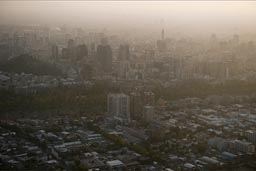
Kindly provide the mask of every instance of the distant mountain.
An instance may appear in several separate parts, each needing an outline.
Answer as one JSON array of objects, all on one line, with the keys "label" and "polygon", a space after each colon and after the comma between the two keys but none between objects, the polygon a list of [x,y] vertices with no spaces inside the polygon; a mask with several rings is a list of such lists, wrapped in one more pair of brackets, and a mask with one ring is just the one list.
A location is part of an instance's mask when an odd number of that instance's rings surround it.
[{"label": "distant mountain", "polygon": [[0,70],[8,72],[20,73],[24,72],[25,73],[31,73],[35,75],[62,75],[62,74],[61,70],[60,70],[53,65],[39,60],[34,58],[31,56],[27,54],[25,54],[11,59],[5,62],[0,64]]}]

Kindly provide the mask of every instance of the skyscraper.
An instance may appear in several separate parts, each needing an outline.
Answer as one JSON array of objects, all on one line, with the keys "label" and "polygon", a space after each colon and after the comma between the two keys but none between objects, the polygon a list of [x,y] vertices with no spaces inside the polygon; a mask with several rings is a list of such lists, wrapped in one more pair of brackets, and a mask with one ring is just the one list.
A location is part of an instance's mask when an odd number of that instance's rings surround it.
[{"label": "skyscraper", "polygon": [[127,44],[123,45],[120,45],[119,49],[118,60],[122,61],[125,60],[129,60],[130,56],[130,54],[129,45],[125,45]]},{"label": "skyscraper", "polygon": [[82,45],[78,45],[76,48],[76,56],[77,60],[79,60],[83,59],[88,56],[88,50],[86,45],[84,44],[80,44]]},{"label": "skyscraper", "polygon": [[91,43],[90,46],[90,54],[92,55],[96,53],[96,48],[95,43]]},{"label": "skyscraper", "polygon": [[105,42],[100,45],[98,45],[97,50],[97,58],[102,67],[103,71],[109,73],[112,71],[112,50],[110,46],[111,45],[105,44]]},{"label": "skyscraper", "polygon": [[162,29],[161,36],[162,40],[166,39],[165,38],[165,33],[164,29]]},{"label": "skyscraper", "polygon": [[118,93],[120,94],[109,94],[107,98],[107,102],[108,114],[112,115],[113,116],[121,119],[128,122],[130,121],[130,101],[129,96],[122,93]]},{"label": "skyscraper", "polygon": [[165,32],[163,28],[161,31],[161,38],[159,40],[158,39],[156,43],[158,51],[163,52],[167,50],[167,44],[165,38]]},{"label": "skyscraper", "polygon": [[130,95],[130,105],[131,117],[134,119],[141,119],[142,115],[143,103],[142,99],[141,94],[136,92],[132,92]]},{"label": "skyscraper", "polygon": [[59,57],[59,49],[57,45],[56,44],[52,46],[52,58],[54,63],[56,63]]},{"label": "skyscraper", "polygon": [[73,39],[69,39],[68,41],[67,52],[67,56],[70,61],[73,62],[76,60],[75,57],[76,56],[75,51],[75,43]]}]

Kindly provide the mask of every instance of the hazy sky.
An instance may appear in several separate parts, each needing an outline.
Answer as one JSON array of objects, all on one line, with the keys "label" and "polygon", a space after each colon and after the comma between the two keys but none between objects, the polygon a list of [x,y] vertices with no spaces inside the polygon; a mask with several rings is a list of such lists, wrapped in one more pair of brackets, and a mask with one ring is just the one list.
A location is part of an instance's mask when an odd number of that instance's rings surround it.
[{"label": "hazy sky", "polygon": [[120,1],[57,1],[0,1],[0,24],[33,24],[66,25],[94,27],[117,28],[132,28],[155,29],[163,26],[169,28],[181,28],[191,30],[209,30],[209,31],[222,29],[245,30],[252,30],[256,28],[256,1]]}]

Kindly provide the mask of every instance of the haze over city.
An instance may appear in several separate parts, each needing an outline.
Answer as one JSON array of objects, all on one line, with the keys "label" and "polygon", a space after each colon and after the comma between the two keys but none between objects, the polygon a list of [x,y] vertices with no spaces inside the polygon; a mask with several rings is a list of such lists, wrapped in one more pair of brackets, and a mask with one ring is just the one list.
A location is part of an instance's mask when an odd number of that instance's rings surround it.
[{"label": "haze over city", "polygon": [[245,171],[256,171],[256,21],[256,1],[21,1],[0,1],[0,170],[13,170],[17,171],[32,170],[83,171]]},{"label": "haze over city", "polygon": [[181,30],[183,34],[188,34],[192,32],[199,34],[216,32],[221,33],[236,32],[251,31],[256,29],[255,19],[256,17],[256,1],[169,1],[89,1],[17,1],[1,1],[0,11],[1,24],[43,24],[55,26],[61,25],[78,26],[94,29],[103,29],[103,28],[119,30],[140,29],[140,31],[150,33],[163,26],[172,33],[178,32],[175,29]]}]

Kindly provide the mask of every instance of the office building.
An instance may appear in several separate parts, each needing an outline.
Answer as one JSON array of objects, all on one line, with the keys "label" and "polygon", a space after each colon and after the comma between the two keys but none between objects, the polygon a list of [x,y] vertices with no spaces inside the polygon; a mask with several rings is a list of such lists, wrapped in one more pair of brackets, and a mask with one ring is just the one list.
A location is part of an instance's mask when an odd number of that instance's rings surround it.
[{"label": "office building", "polygon": [[68,42],[67,51],[67,55],[68,59],[72,62],[76,61],[75,47],[75,43],[73,39],[69,39]]},{"label": "office building", "polygon": [[98,45],[97,50],[97,58],[99,63],[101,64],[103,72],[105,72],[110,73],[112,70],[112,50],[110,46],[110,45],[107,44],[107,40],[104,39],[100,45]]},{"label": "office building", "polygon": [[120,45],[118,55],[118,60],[122,61],[125,60],[129,60],[130,58],[130,54],[129,45]]},{"label": "office building", "polygon": [[124,121],[130,122],[130,100],[128,95],[121,93],[118,94],[109,94],[107,98],[107,102],[108,114],[109,114]]},{"label": "office building", "polygon": [[88,50],[86,45],[84,44],[80,44],[82,45],[78,45],[76,48],[76,56],[77,60],[81,60],[86,58],[87,56],[88,58]]},{"label": "office building", "polygon": [[131,118],[134,119],[141,119],[143,110],[143,103],[142,99],[141,94],[136,92],[132,92],[130,95],[130,106]]},{"label": "office building", "polygon": [[162,29],[161,34],[161,39],[159,40],[157,40],[157,49],[161,52],[163,52],[167,50],[167,44],[165,38],[165,34],[164,29]]},{"label": "office building", "polygon": [[149,105],[145,106],[144,105],[143,112],[143,120],[147,121],[145,122],[149,122],[153,121],[154,117],[154,107],[152,106],[147,106]]},{"label": "office building", "polygon": [[52,48],[52,59],[55,64],[58,60],[59,56],[59,49],[57,45],[53,45]]}]

